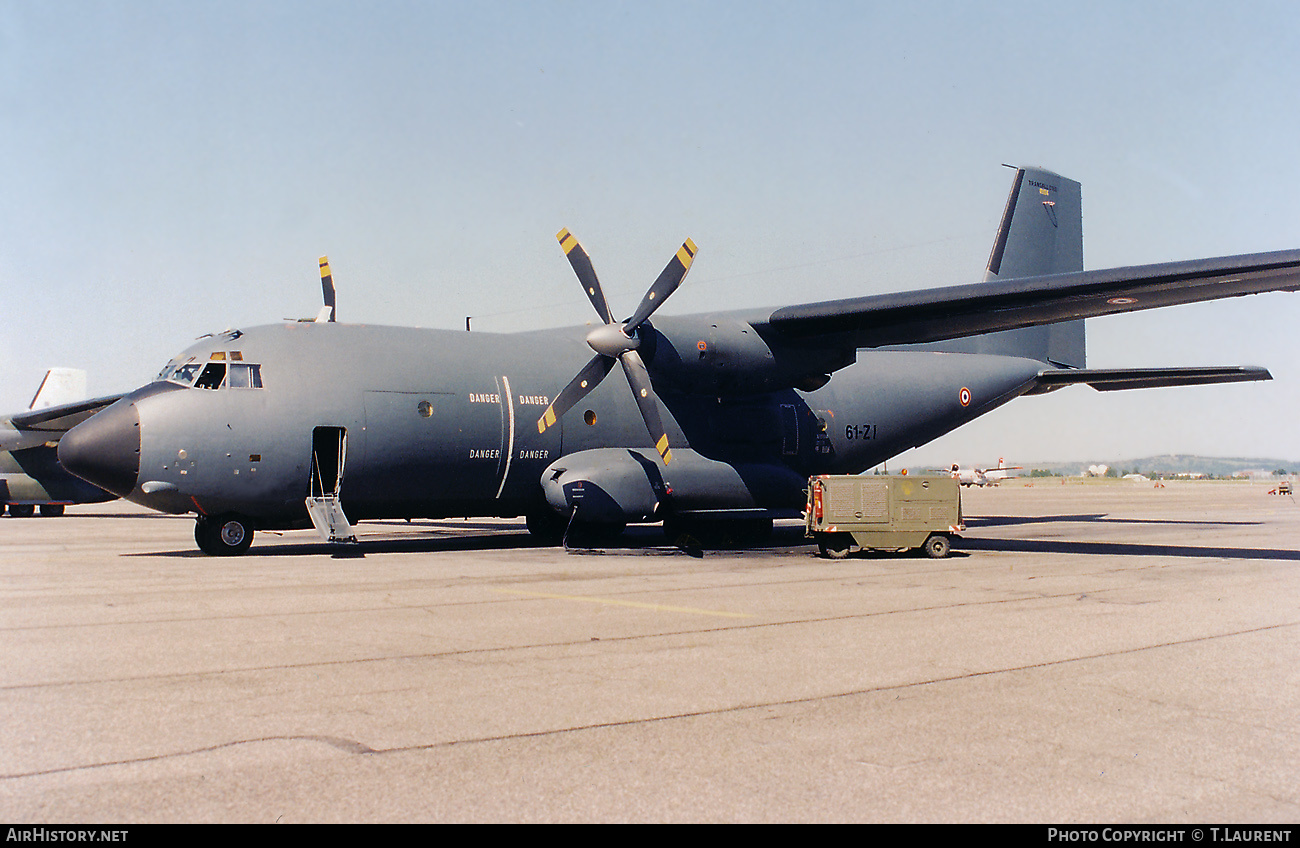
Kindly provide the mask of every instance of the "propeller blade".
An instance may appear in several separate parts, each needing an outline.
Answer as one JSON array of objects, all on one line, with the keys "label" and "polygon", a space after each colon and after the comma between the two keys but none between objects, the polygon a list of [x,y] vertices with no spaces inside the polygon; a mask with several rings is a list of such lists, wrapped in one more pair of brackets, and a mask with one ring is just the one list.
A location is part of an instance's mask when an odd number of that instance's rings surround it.
[{"label": "propeller blade", "polygon": [[548,407],[538,421],[538,433],[543,433],[580,400],[600,383],[613,367],[616,359],[598,353],[560,393]]},{"label": "propeller blade", "polygon": [[630,335],[676,290],[689,270],[698,249],[692,240],[688,238],[683,244],[648,291],[632,316],[626,323],[625,332]]},{"label": "propeller blade", "polygon": [[671,453],[648,372],[639,354],[634,350],[628,350],[619,357],[646,425],[656,449],[666,464],[671,462]]},{"label": "propeller blade", "polygon": [[608,324],[613,322],[606,299],[589,257],[573,235],[565,227],[557,235],[557,239],[565,252],[589,299],[604,323]]},{"label": "propeller blade", "polygon": [[621,325],[614,321],[589,257],[573,235],[566,228],[557,233],[557,238],[604,325],[588,332],[587,343],[598,353],[560,393],[538,421],[538,432],[543,433],[599,383],[612,368],[616,357],[621,363],[653,443],[665,464],[671,462],[671,452],[648,371],[636,349],[641,341],[633,333],[679,286],[690,268],[697,250],[693,241],[687,239],[650,288],[631,318]]},{"label": "propeller blade", "polygon": [[[328,309],[328,316],[325,320],[329,322],[334,322],[336,309],[335,304],[335,289],[327,257],[323,256],[318,259],[322,285],[324,306],[320,315],[325,315],[324,309]],[[322,317],[318,316],[316,321],[322,321]]]}]

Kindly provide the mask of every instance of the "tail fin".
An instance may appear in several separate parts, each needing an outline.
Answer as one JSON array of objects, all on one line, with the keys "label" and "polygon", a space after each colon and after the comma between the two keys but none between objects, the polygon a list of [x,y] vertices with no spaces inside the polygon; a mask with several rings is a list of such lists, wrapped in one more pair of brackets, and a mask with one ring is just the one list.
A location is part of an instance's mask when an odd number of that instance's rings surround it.
[{"label": "tail fin", "polygon": [[87,387],[87,374],[84,370],[68,368],[53,368],[48,371],[30,405],[29,410],[43,409],[85,399]]},{"label": "tail fin", "polygon": [[[985,281],[1071,272],[1083,270],[1081,188],[1080,183],[1039,168],[1018,168],[985,273]],[[981,351],[1025,356],[1061,366],[1083,368],[1086,361],[1084,321],[1068,322],[996,333],[982,338]]]},{"label": "tail fin", "polygon": [[1083,270],[1081,191],[1080,183],[1043,169],[1018,168],[986,270],[985,280],[1033,276]]}]

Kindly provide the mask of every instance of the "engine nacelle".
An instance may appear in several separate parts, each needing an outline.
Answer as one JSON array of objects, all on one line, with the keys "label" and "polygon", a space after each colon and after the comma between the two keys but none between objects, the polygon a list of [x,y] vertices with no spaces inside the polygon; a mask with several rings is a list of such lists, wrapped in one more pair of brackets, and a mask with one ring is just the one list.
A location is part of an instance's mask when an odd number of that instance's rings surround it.
[{"label": "engine nacelle", "polygon": [[670,515],[723,518],[730,514],[740,517],[797,515],[804,502],[806,478],[783,465],[767,463],[731,464],[706,458],[690,448],[674,449],[672,462],[665,467],[651,448],[641,449],[594,449],[567,455],[551,464],[542,475],[542,488],[548,504],[556,511],[590,523],[617,524],[658,520]]},{"label": "engine nacelle", "polygon": [[851,364],[855,358],[854,350],[773,347],[749,322],[738,319],[713,319],[689,317],[661,318],[656,326],[643,329],[641,354],[656,382],[663,381],[682,393],[721,396],[758,394],[792,388],[811,391],[825,384],[833,371]]},{"label": "engine nacelle", "polygon": [[657,513],[664,499],[666,488],[656,463],[639,453],[626,449],[592,449],[565,456],[550,465],[542,475],[543,493],[549,505],[562,514],[576,514],[577,520],[590,523],[613,524],[651,520]]}]

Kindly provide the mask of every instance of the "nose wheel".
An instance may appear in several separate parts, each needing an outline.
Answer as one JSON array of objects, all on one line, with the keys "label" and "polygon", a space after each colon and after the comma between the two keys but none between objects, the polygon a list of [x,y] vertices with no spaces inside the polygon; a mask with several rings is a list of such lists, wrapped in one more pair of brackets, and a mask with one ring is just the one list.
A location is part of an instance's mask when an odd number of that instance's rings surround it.
[{"label": "nose wheel", "polygon": [[195,526],[195,540],[201,550],[208,555],[219,556],[239,555],[245,553],[251,545],[254,533],[254,527],[248,518],[236,515],[226,515],[214,517],[199,516]]}]

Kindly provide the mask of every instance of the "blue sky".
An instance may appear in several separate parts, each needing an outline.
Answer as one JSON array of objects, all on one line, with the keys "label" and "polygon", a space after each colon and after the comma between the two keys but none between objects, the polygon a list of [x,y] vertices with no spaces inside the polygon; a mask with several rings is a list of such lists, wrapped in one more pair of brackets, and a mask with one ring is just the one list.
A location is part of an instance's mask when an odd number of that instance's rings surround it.
[{"label": "blue sky", "polygon": [[[314,314],[320,301],[315,258],[330,255],[342,320],[430,327],[513,331],[586,322],[592,316],[553,235],[569,226],[590,252],[618,310],[629,310],[678,244],[690,235],[701,253],[665,313],[786,304],[979,280],[1011,180],[1001,163],[1042,165],[1083,182],[1086,267],[1094,268],[1300,247],[1300,107],[1294,93],[1300,13],[1289,3],[1041,3],[189,2],[0,2],[0,151],[9,171],[0,182],[0,411],[23,409],[49,366],[85,367],[93,394],[126,390],[149,380],[170,356],[204,333]],[[905,458],[918,463],[1115,459],[1172,451],[1300,459],[1300,295],[1275,294],[1089,321],[1090,366],[1251,364],[1272,369],[1272,383],[1101,394],[1083,387],[1019,401]]]}]

